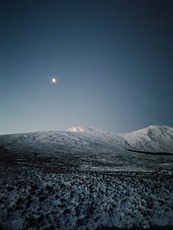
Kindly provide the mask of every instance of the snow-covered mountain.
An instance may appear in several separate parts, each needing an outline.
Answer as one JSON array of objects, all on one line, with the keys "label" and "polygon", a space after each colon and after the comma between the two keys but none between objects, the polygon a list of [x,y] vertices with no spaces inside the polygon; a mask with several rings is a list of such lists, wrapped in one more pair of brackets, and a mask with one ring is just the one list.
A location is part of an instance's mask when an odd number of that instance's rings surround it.
[{"label": "snow-covered mountain", "polygon": [[121,135],[112,133],[113,134],[99,130],[91,128],[73,127],[66,131],[57,131],[39,132],[19,134],[5,135],[0,135],[0,146],[5,148],[11,150],[22,152],[35,152],[45,154],[69,153],[71,152],[86,153],[90,152],[91,153],[107,153],[112,152],[116,150],[124,150],[126,145],[124,138]]},{"label": "snow-covered mountain", "polygon": [[141,151],[154,152],[168,152],[173,153],[173,129],[172,127],[164,126],[149,126],[149,127],[136,131],[124,134],[124,137],[131,148],[134,149]]},{"label": "snow-covered mountain", "polygon": [[150,126],[146,128],[132,132],[127,133],[123,134],[118,134],[106,132],[98,129],[90,128],[84,128],[77,126],[78,127],[73,127],[67,130],[67,131],[79,133],[81,132],[84,133],[88,133],[99,136],[100,138],[104,136],[105,140],[107,139],[107,143],[109,138],[112,145],[122,147],[119,149],[136,150],[134,151],[149,152],[168,152],[173,153],[173,128],[166,126]]},{"label": "snow-covered mountain", "polygon": [[65,131],[60,131],[40,132],[20,134],[4,135],[0,135],[0,146],[7,149],[22,152],[33,152],[46,154],[50,154],[77,152],[82,153],[86,152],[97,153],[112,153],[118,151],[132,150],[136,151],[149,152],[154,152],[173,153],[173,128],[166,126],[153,126],[129,133],[122,134],[112,133],[89,127],[90,128],[85,128],[79,126],[75,127],[72,127]]}]

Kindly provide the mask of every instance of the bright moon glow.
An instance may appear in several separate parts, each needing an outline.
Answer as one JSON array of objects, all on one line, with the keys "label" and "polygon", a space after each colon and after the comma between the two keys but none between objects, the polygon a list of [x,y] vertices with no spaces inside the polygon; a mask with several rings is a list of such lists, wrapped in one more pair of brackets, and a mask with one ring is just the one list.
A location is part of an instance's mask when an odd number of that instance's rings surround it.
[{"label": "bright moon glow", "polygon": [[54,78],[52,78],[52,83],[56,83],[56,79]]}]

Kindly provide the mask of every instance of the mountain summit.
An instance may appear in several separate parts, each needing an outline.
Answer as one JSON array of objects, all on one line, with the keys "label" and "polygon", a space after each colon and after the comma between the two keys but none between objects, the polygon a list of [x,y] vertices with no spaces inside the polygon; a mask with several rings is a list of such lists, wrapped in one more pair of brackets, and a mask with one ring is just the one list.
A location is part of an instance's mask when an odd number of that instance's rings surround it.
[{"label": "mountain summit", "polygon": [[109,133],[100,129],[97,129],[92,127],[88,127],[74,126],[75,127],[71,127],[65,131],[71,132],[82,133]]}]

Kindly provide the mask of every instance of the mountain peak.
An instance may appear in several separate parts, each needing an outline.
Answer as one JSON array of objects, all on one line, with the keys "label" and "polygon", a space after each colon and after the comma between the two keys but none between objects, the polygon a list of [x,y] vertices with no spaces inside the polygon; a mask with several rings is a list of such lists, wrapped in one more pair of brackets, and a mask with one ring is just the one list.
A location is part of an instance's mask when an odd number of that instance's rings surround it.
[{"label": "mountain peak", "polygon": [[82,133],[85,132],[85,128],[84,128],[80,126],[73,126],[75,127],[71,127],[65,131],[72,132],[78,132]]},{"label": "mountain peak", "polygon": [[100,129],[98,129],[91,127],[87,127],[75,126],[73,127],[72,127],[66,130],[66,131],[71,132],[86,133],[109,133]]}]

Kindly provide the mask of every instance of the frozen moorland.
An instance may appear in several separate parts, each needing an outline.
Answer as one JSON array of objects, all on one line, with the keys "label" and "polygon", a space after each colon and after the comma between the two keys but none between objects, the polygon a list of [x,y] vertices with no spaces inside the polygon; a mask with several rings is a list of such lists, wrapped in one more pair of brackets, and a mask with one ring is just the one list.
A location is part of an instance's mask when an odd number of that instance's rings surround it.
[{"label": "frozen moorland", "polygon": [[150,126],[150,127],[130,133],[122,134],[111,133],[96,129],[91,128],[73,127],[66,131],[27,133],[23,134],[1,135],[0,138],[0,229],[75,229],[147,229],[173,229],[173,128],[164,126]]}]

